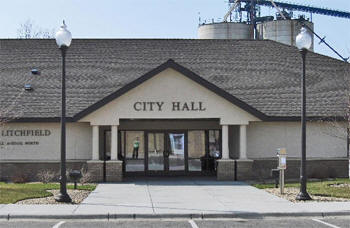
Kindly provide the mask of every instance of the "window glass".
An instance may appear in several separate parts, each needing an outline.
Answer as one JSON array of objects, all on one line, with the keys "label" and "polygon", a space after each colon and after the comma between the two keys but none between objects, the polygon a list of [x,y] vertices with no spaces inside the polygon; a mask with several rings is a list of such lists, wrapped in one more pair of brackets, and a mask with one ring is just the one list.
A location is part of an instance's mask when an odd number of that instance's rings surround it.
[{"label": "window glass", "polygon": [[168,156],[169,162],[169,170],[172,170],[181,171],[185,170],[185,160],[184,156],[185,152],[185,134],[183,133],[177,134],[179,133],[169,133],[167,136],[168,143],[169,147],[166,156]]},{"label": "window glass", "polygon": [[[110,160],[111,156],[111,131],[105,131],[105,154],[106,152],[105,156],[106,155],[105,159],[108,160]],[[102,159],[104,159],[103,157]]]},{"label": "window glass", "polygon": [[118,153],[118,159],[120,160],[124,160],[124,156],[125,144],[124,139],[125,131],[120,131],[119,133],[120,141]]},{"label": "window glass", "polygon": [[140,171],[144,171],[144,159],[145,155],[144,150],[144,132],[142,131],[124,131],[122,138],[123,144],[121,148],[122,148],[125,159],[125,163],[126,170],[127,172]]},{"label": "window glass", "polygon": [[155,170],[160,171],[164,170],[164,133],[148,133],[148,170],[153,171]]},{"label": "window glass", "polygon": [[204,166],[203,162],[205,162],[205,155],[206,151],[205,148],[205,131],[188,131],[188,165],[189,171],[201,171],[203,166]]},{"label": "window glass", "polygon": [[205,156],[205,132],[203,131],[188,131],[188,150],[189,158],[200,158],[203,156]]},{"label": "window glass", "polygon": [[221,157],[220,140],[220,131],[218,130],[209,130],[209,156],[213,158],[219,158]]},{"label": "window glass", "polygon": [[144,135],[143,131],[125,131],[125,144],[124,153],[126,158],[129,159],[144,159]]},{"label": "window glass", "polygon": [[137,159],[129,159],[125,160],[126,165],[125,168],[126,172],[141,172],[145,171],[144,168],[144,160],[139,159],[135,160]]}]

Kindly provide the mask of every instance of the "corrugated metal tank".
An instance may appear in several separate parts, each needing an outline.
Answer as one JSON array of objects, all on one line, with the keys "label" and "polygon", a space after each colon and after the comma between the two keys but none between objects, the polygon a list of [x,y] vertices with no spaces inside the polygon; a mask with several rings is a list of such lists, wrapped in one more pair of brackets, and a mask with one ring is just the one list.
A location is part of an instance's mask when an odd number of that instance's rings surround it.
[{"label": "corrugated metal tank", "polygon": [[203,24],[198,27],[198,38],[201,39],[250,39],[252,35],[251,26],[245,23],[227,22],[222,22],[220,23]]},{"label": "corrugated metal tank", "polygon": [[[297,20],[289,19],[291,20],[281,20],[267,21],[257,25],[258,32],[259,36],[259,39],[267,39],[272,40],[289,45],[293,45],[296,46],[295,43],[296,36],[298,35],[300,31],[301,25]],[[305,22],[309,27],[313,29],[315,25],[311,22]],[[314,45],[312,45],[311,50],[314,50]]]}]

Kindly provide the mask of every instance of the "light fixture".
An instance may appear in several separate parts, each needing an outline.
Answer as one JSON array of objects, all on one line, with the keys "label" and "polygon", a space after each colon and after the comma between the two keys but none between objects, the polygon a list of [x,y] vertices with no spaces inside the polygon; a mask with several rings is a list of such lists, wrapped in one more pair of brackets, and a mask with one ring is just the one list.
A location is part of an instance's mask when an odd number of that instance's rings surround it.
[{"label": "light fixture", "polygon": [[56,34],[56,42],[61,52],[62,58],[62,77],[61,84],[62,82],[61,90],[62,88],[61,97],[61,143],[60,148],[61,152],[60,173],[60,192],[55,198],[56,201],[61,202],[67,202],[67,203],[72,201],[70,197],[67,192],[67,188],[66,186],[67,182],[66,169],[66,81],[66,75],[65,58],[67,50],[70,45],[72,40],[72,36],[70,32],[66,28],[65,22],[63,20],[63,24],[60,28]]},{"label": "light fixture", "polygon": [[297,48],[301,50],[303,49],[307,49],[307,50],[311,48],[312,44],[312,36],[305,27],[302,27],[299,34],[296,37],[296,44]]},{"label": "light fixture", "polygon": [[68,30],[64,20],[63,19],[63,23],[60,28],[57,32],[55,36],[56,42],[59,48],[65,47],[69,47],[71,43],[72,39],[72,36],[70,31]]},{"label": "light fixture", "polygon": [[25,84],[24,87],[25,90],[28,91],[32,91],[33,89],[31,85],[32,84]]},{"label": "light fixture", "polygon": [[38,69],[34,68],[31,70],[31,73],[34,75],[38,75],[40,73]]},{"label": "light fixture", "polygon": [[307,178],[306,155],[306,118],[307,120],[306,111],[306,57],[308,50],[312,44],[312,37],[305,27],[302,27],[300,34],[296,38],[296,44],[299,49],[300,54],[301,52],[302,62],[301,87],[301,152],[300,175],[300,191],[297,196],[295,200],[301,200],[305,201],[307,200],[311,200],[311,198],[307,191]]}]

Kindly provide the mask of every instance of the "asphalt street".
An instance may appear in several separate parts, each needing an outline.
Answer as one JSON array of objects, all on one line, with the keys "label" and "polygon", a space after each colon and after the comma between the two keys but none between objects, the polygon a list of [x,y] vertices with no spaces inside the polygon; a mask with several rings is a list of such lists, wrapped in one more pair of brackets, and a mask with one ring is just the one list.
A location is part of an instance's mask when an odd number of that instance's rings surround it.
[{"label": "asphalt street", "polygon": [[131,227],[154,228],[162,227],[171,228],[192,228],[237,227],[270,227],[268,228],[294,227],[323,228],[331,227],[334,228],[350,228],[350,217],[329,217],[325,218],[277,218],[255,219],[222,219],[200,220],[158,220],[154,219],[144,220],[112,220],[108,221],[102,220],[63,220],[59,221],[53,220],[20,220],[0,221],[0,228],[6,227],[7,228],[29,228],[33,227],[38,228],[46,228],[50,227],[55,228],[87,228],[98,227],[105,228],[114,227],[127,228]]}]

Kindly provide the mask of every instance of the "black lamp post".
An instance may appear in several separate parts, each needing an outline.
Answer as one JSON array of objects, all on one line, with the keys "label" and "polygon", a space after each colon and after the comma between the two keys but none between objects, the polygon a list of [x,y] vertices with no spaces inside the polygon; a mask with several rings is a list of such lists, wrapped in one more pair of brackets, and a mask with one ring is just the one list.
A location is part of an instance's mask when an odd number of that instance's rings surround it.
[{"label": "black lamp post", "polygon": [[296,198],[298,200],[311,200],[310,196],[307,192],[307,185],[306,162],[306,93],[305,76],[306,72],[305,67],[306,57],[308,50],[312,44],[312,37],[308,32],[306,28],[302,27],[300,34],[296,38],[296,44],[302,56],[302,68],[301,89],[302,101],[301,110],[302,108],[301,115],[302,130],[301,145],[301,156],[300,179],[300,191]]},{"label": "black lamp post", "polygon": [[58,31],[55,36],[57,45],[61,51],[62,57],[62,81],[61,110],[62,111],[61,116],[61,152],[60,175],[60,192],[55,199],[56,201],[61,202],[70,202],[72,201],[70,197],[67,193],[66,182],[67,182],[66,171],[66,99],[65,76],[65,60],[66,52],[71,43],[72,39],[72,35],[66,28],[65,22],[63,20],[63,24]]}]

